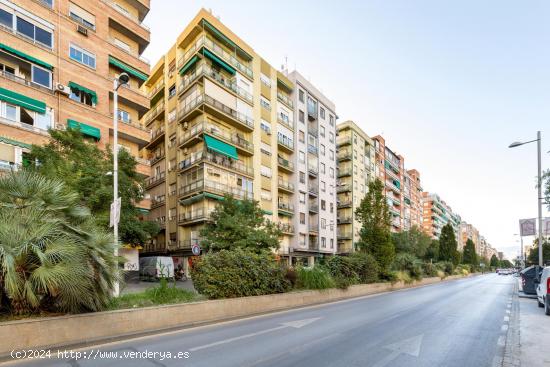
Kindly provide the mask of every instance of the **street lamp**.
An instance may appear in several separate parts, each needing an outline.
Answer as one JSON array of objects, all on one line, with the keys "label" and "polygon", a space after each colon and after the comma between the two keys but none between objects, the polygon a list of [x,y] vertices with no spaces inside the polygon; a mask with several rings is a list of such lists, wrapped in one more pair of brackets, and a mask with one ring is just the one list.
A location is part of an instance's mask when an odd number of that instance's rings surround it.
[{"label": "street lamp", "polygon": [[[118,257],[118,221],[120,209],[118,205],[118,89],[120,86],[128,83],[130,79],[128,73],[121,73],[118,77],[113,80],[113,202],[115,210],[113,214],[113,231],[115,248],[114,251],[115,258]],[[117,280],[114,285],[113,296],[118,297],[119,295],[119,283]]]},{"label": "street lamp", "polygon": [[541,161],[541,132],[537,130],[537,139],[525,142],[514,142],[508,146],[510,148],[514,148],[528,143],[537,142],[538,169],[537,181],[538,187],[537,203],[538,207],[538,227],[539,261],[539,266],[543,267],[543,247],[542,224],[542,184]]},{"label": "street lamp", "polygon": [[525,267],[524,250],[523,241],[523,237],[521,236],[521,232],[520,234],[514,234],[514,236],[519,236],[520,238],[521,248],[520,259],[521,263],[521,267],[523,268]]}]

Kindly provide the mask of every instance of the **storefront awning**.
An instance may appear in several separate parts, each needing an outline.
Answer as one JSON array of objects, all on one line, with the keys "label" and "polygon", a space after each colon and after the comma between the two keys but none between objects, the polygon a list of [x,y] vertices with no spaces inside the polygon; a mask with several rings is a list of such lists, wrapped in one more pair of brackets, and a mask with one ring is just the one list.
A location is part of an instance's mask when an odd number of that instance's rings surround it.
[{"label": "storefront awning", "polygon": [[143,81],[147,81],[148,77],[147,75],[127,65],[121,61],[111,56],[109,56],[109,63],[121,69],[131,75]]},{"label": "storefront awning", "polygon": [[231,74],[234,75],[236,74],[236,69],[231,66],[214,54],[205,48],[203,47],[202,51],[203,55],[207,57],[215,63]]},{"label": "storefront awning", "polygon": [[81,130],[79,131],[84,135],[91,137],[97,140],[100,140],[101,135],[100,133],[100,129],[77,121],[76,120],[68,119],[67,122],[67,126],[73,129]]},{"label": "storefront awning", "polygon": [[11,54],[19,57],[33,63],[51,70],[53,69],[53,66],[32,56],[17,50],[13,48],[2,43],[0,43],[0,49],[5,51]]},{"label": "storefront awning", "polygon": [[196,55],[195,55],[189,60],[188,60],[186,64],[179,70],[179,74],[181,75],[191,68],[199,59],[200,58]]},{"label": "storefront awning", "polygon": [[42,114],[46,112],[46,103],[31,98],[15,92],[8,90],[9,89],[0,88],[0,100],[1,100],[18,105],[26,109],[38,112]]},{"label": "storefront awning", "polygon": [[238,159],[237,151],[235,147],[219,140],[208,135],[205,135],[204,137],[207,148],[218,153],[234,159]]},{"label": "storefront awning", "polygon": [[90,94],[92,101],[93,105],[97,104],[98,98],[96,92],[80,85],[74,82],[70,81],[68,85],[70,87],[69,88],[73,89]]}]

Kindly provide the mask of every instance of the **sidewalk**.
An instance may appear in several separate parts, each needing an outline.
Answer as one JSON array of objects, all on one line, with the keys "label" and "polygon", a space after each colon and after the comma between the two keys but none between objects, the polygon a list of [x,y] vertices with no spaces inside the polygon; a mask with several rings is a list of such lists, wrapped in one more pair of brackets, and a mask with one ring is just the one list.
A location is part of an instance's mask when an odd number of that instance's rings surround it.
[{"label": "sidewalk", "polygon": [[550,316],[545,315],[543,309],[538,307],[536,299],[523,298],[519,298],[520,308],[520,332],[521,354],[521,365],[528,367],[550,367],[550,354],[548,354],[548,347],[550,344]]}]

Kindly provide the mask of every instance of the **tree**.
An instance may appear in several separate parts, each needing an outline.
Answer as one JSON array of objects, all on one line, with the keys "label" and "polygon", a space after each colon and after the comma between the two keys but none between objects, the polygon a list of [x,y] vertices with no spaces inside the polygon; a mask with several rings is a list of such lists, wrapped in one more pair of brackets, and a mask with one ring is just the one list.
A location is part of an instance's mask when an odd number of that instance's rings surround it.
[{"label": "tree", "polygon": [[[527,257],[527,262],[531,264],[535,264],[538,265],[539,261],[539,253],[538,238],[534,240],[534,246],[531,248]],[[550,244],[547,240],[543,244],[543,264],[550,262]]]},{"label": "tree", "polygon": [[479,265],[479,262],[474,243],[471,239],[468,239],[465,245],[463,252],[463,257],[462,261],[465,265],[466,264],[477,266]]},{"label": "tree", "polygon": [[493,254],[490,260],[490,266],[495,268],[500,266],[499,261],[499,260],[495,254]]},{"label": "tree", "polygon": [[382,273],[387,272],[395,256],[395,249],[391,240],[390,223],[390,215],[386,199],[383,191],[385,185],[378,179],[369,183],[368,192],[365,196],[356,210],[356,215],[358,219],[362,224],[360,231],[360,238],[357,245],[360,250],[369,253],[375,258],[379,265]]},{"label": "tree", "polygon": [[454,230],[450,223],[443,226],[439,239],[439,257],[440,261],[448,261],[453,262],[454,266],[458,264],[460,259],[460,255],[457,249],[458,244],[456,240]]},{"label": "tree", "polygon": [[439,258],[439,240],[435,239],[432,239],[430,244],[426,252],[425,257],[426,260],[437,261]]},{"label": "tree", "polygon": [[[63,180],[66,188],[78,193],[81,204],[89,208],[99,224],[107,229],[109,224],[110,205],[113,199],[113,177],[111,173],[113,165],[113,157],[110,149],[103,151],[95,144],[85,139],[79,130],[69,128],[65,131],[55,130],[50,130],[51,140],[46,146],[32,145],[30,156],[31,164],[30,169],[50,178]],[[119,234],[121,242],[133,245],[141,245],[158,233],[159,229],[157,223],[139,220],[140,213],[135,204],[143,200],[143,176],[136,172],[136,160],[125,150],[120,148],[118,159],[119,196],[122,203],[119,227]]]},{"label": "tree", "polygon": [[215,209],[211,214],[211,220],[201,231],[202,240],[200,245],[207,251],[218,251],[224,249],[242,248],[251,250],[259,253],[266,250],[276,250],[279,246],[279,237],[283,234],[276,224],[266,219],[262,210],[259,206],[258,202],[250,200],[238,200],[227,194],[222,202],[217,205]]},{"label": "tree", "polygon": [[512,268],[513,266],[513,265],[509,260],[505,259],[500,262],[500,266],[504,268]]},{"label": "tree", "polygon": [[0,178],[0,306],[18,314],[28,313],[40,310],[76,312],[101,310],[107,305],[115,282],[121,278],[116,268],[117,259],[114,255],[114,246],[112,237],[96,226],[88,209],[80,205],[78,195],[67,189],[61,180],[48,179],[33,172],[14,172]]},{"label": "tree", "polygon": [[412,254],[419,258],[424,258],[428,249],[431,244],[431,238],[423,232],[416,226],[414,226],[409,230],[396,233],[392,233],[392,241],[395,247],[396,253],[407,253]]}]

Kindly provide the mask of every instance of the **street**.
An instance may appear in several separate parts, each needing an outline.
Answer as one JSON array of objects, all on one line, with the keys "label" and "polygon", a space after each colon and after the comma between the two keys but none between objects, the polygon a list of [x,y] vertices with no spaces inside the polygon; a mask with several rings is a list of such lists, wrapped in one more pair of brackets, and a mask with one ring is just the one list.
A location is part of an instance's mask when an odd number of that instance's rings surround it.
[{"label": "street", "polygon": [[[516,307],[510,307],[516,278],[489,274],[422,287],[245,319],[139,338],[80,350],[94,360],[53,360],[9,362],[21,366],[209,366],[396,366],[494,366],[502,360],[509,320],[513,317]],[[188,358],[158,359],[132,359],[123,353],[133,352],[171,352],[172,356],[188,351]],[[119,353],[109,357],[118,359],[101,359],[98,351]]]}]

